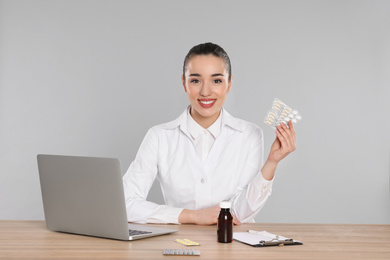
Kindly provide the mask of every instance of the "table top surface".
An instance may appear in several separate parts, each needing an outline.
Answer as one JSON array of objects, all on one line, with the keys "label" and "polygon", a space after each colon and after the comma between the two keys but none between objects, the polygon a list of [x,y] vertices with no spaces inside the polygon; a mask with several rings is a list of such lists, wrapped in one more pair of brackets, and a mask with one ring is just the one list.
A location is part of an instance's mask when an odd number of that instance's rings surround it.
[{"label": "table top surface", "polygon": [[[86,259],[203,259],[371,259],[390,259],[390,225],[323,224],[271,224],[257,223],[234,226],[234,232],[244,232],[250,229],[261,231],[265,230],[269,232],[302,241],[304,245],[263,247],[254,247],[235,241],[229,244],[217,243],[216,226],[176,225],[155,225],[179,230],[176,233],[133,241],[122,241],[100,238],[54,232],[46,229],[44,221],[22,221],[0,220],[0,259]],[[200,246],[190,247],[201,251],[201,256],[164,256],[162,253],[165,248],[187,248],[173,241],[178,238],[182,239],[186,238],[200,243]]]}]

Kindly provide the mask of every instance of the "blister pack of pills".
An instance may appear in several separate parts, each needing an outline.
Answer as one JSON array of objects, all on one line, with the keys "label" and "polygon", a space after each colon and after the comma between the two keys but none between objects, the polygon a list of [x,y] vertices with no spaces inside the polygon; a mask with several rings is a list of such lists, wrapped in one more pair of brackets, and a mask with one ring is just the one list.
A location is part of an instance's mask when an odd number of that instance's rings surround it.
[{"label": "blister pack of pills", "polygon": [[168,249],[170,248],[163,250],[163,255],[175,255],[192,256],[200,256],[200,252],[199,250],[189,249]]},{"label": "blister pack of pills", "polygon": [[288,126],[287,124],[290,119],[292,123],[295,124],[302,120],[302,116],[300,114],[297,110],[293,110],[292,108],[288,106],[280,100],[276,98],[275,98],[272,105],[271,110],[269,110],[266,117],[265,118],[264,122],[268,125],[275,129],[276,129],[276,126],[281,125],[279,124],[284,123]]},{"label": "blister pack of pills", "polygon": [[189,246],[198,246],[201,245],[197,242],[192,241],[188,239],[177,239],[174,241],[182,245]]}]

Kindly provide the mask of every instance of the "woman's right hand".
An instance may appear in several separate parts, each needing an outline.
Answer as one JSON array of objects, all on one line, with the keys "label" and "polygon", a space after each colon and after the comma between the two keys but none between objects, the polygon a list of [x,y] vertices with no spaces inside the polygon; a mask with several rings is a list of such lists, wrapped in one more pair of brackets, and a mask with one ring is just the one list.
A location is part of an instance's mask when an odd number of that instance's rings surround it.
[{"label": "woman's right hand", "polygon": [[[186,224],[208,225],[212,225],[217,223],[218,216],[220,211],[220,207],[217,205],[215,206],[198,210],[193,210],[183,209],[183,210],[179,216],[179,223]],[[236,226],[241,224],[239,220],[233,216],[233,222]]]}]

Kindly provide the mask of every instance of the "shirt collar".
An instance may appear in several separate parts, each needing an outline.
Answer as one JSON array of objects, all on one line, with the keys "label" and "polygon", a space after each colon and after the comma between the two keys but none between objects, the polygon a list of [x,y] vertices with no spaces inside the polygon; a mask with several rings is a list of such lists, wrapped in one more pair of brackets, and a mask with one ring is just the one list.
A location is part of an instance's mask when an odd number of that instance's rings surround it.
[{"label": "shirt collar", "polygon": [[218,137],[221,131],[222,124],[223,110],[222,108],[221,111],[221,112],[218,118],[207,130],[216,138]]},{"label": "shirt collar", "polygon": [[[221,122],[220,127],[220,131],[225,125],[235,130],[242,132],[243,130],[242,124],[240,120],[232,116],[223,108],[222,109],[221,114],[217,122],[220,118]],[[176,119],[167,123],[165,123],[163,127],[166,129],[173,129],[179,127],[184,133],[188,133],[189,135],[187,123],[189,114],[188,110],[191,106],[187,107],[185,111]]]},{"label": "shirt collar", "polygon": [[[190,107],[188,107],[187,110],[187,127],[188,131],[194,139],[196,139],[201,135],[202,135],[205,130],[205,128],[204,128],[197,123],[190,114]],[[217,138],[220,133],[221,129],[221,125],[223,110],[221,110],[221,112],[217,120],[209,127],[206,129],[215,137],[213,138]]]},{"label": "shirt collar", "polygon": [[190,107],[188,107],[187,110],[187,117],[186,115],[187,127],[188,131],[192,137],[193,139],[197,139],[202,134],[205,129],[198,124],[192,117],[190,114]]},{"label": "shirt collar", "polygon": [[243,129],[242,120],[239,119],[232,116],[223,108],[222,107],[223,113],[222,122],[222,126],[224,126],[225,125],[230,127],[231,128],[240,132],[243,132]]}]

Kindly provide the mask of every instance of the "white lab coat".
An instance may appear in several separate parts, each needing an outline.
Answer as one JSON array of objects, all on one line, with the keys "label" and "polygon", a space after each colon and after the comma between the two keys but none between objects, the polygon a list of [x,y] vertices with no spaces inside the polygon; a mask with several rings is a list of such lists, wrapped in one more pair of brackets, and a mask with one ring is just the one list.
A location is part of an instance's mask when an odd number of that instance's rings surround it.
[{"label": "white lab coat", "polygon": [[[201,209],[217,205],[222,201],[228,201],[232,203],[231,212],[242,222],[254,222],[254,218],[263,206],[271,194],[273,180],[269,181],[265,180],[260,171],[263,164],[263,134],[261,128],[252,123],[232,117],[227,111],[223,109],[221,130],[203,164],[198,155],[187,128],[187,111],[183,112],[176,120],[153,127],[147,133],[140,147],[136,157],[123,177],[126,205],[129,222],[146,223],[178,223],[178,217],[183,209]],[[159,205],[145,200],[156,176],[159,180],[166,205]]]}]

